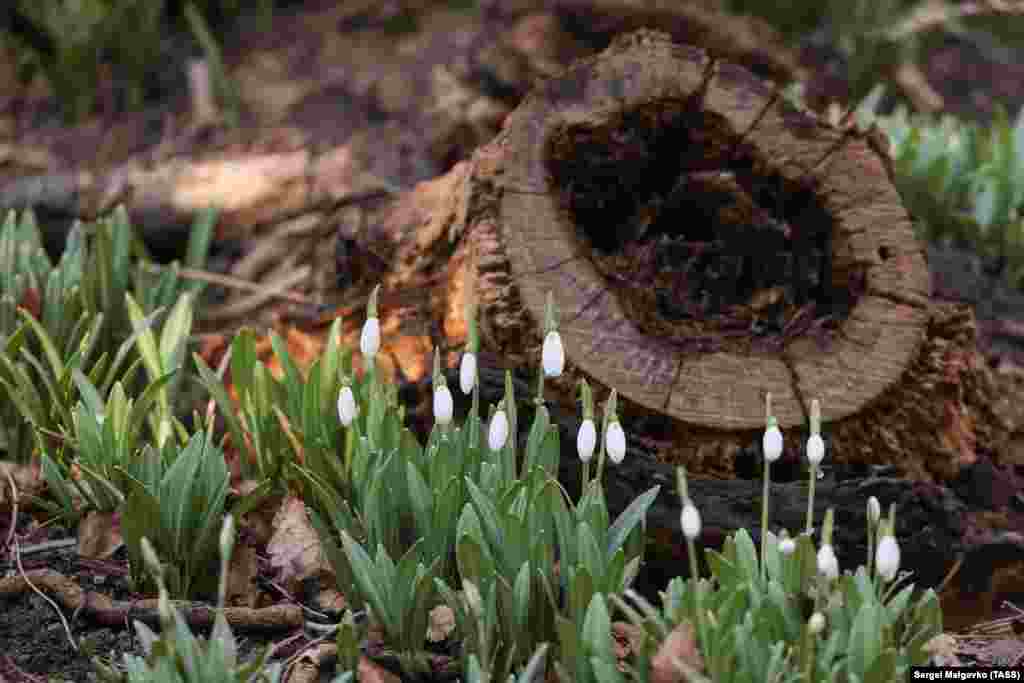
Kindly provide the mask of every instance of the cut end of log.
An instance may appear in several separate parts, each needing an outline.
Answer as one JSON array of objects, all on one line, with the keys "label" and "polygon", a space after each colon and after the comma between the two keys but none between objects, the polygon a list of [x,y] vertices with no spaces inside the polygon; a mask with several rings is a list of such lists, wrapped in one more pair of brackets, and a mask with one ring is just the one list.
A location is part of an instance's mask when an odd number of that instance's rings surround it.
[{"label": "cut end of log", "polygon": [[835,129],[789,104],[777,91],[738,66],[711,60],[703,50],[673,44],[664,34],[644,30],[618,39],[603,54],[580,62],[540,87],[510,116],[500,140],[501,231],[513,278],[523,303],[535,321],[543,321],[547,292],[555,294],[568,356],[583,371],[640,404],[692,424],[719,429],[752,429],[764,425],[764,393],[771,392],[776,416],[783,427],[806,422],[812,398],[820,399],[826,422],[856,413],[900,378],[921,341],[927,317],[929,279],[924,254],[881,157],[863,137]]}]

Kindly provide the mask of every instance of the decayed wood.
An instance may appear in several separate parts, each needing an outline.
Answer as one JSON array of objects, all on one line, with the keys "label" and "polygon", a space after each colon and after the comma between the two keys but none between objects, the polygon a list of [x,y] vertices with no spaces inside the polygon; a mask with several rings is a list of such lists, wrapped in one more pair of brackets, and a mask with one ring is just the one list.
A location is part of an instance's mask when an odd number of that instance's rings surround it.
[{"label": "decayed wood", "polygon": [[[626,416],[668,416],[665,439],[671,443],[658,457],[719,476],[732,476],[736,454],[758,441],[764,422],[764,393],[772,392],[774,411],[787,435],[787,454],[791,457],[802,448],[810,399],[821,400],[830,460],[895,465],[914,478],[947,480],[975,459],[979,450],[998,453],[1006,443],[1009,428],[990,407],[997,390],[974,344],[977,329],[969,310],[934,307],[929,300],[929,276],[924,254],[894,187],[881,141],[830,128],[792,106],[740,67],[711,61],[701,50],[675,45],[658,34],[642,32],[616,41],[604,54],[577,63],[562,75],[540,84],[508,118],[500,135],[446,175],[423,184],[342,227],[342,232],[390,265],[382,279],[385,291],[421,292],[438,343],[455,349],[465,342],[464,308],[469,290],[479,301],[483,344],[511,364],[537,365],[546,295],[554,293],[570,366],[563,380],[548,386],[570,406],[576,381],[585,376],[602,389],[618,388]],[[698,109],[713,128],[704,137],[710,152],[688,152],[693,160],[706,153],[710,172],[723,168],[734,154],[791,189],[811,192],[818,204],[810,220],[789,216],[787,230],[812,232],[828,226],[830,289],[853,302],[831,333],[794,334],[768,352],[694,346],[644,332],[627,314],[595,258],[596,251],[572,220],[550,164],[553,146],[573,150],[567,129],[597,130],[626,111],[656,112],[661,105],[688,113]]]}]

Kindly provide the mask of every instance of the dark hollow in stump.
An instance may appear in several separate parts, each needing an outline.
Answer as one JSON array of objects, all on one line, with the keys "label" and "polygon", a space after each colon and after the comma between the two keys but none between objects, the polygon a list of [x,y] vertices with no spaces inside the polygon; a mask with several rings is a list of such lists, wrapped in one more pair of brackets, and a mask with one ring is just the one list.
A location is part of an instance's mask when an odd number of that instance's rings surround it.
[{"label": "dark hollow in stump", "polygon": [[615,42],[602,56],[579,63],[535,91],[509,118],[503,147],[501,225],[512,273],[526,308],[541,321],[548,291],[555,293],[568,355],[584,372],[642,405],[696,425],[728,430],[756,428],[764,424],[764,394],[769,391],[782,428],[806,423],[811,398],[820,398],[826,422],[854,415],[899,379],[923,338],[930,284],[924,255],[887,170],[885,159],[865,137],[833,129],[790,105],[784,98],[740,67],[710,60],[702,50],[672,44],[657,33],[638,32]]},{"label": "dark hollow in stump", "polygon": [[785,435],[784,460],[801,460],[811,400],[820,399],[829,462],[896,465],[913,479],[948,480],[980,453],[998,454],[1008,441],[1008,427],[994,414],[995,384],[975,345],[975,325],[970,313],[930,302],[926,258],[894,187],[884,139],[831,127],[788,103],[781,93],[738,66],[712,60],[701,50],[672,43],[664,34],[642,31],[617,38],[605,52],[573,64],[563,74],[537,85],[505,122],[501,133],[448,173],[351,217],[338,233],[386,265],[377,279],[391,302],[381,315],[393,319],[390,328],[457,352],[467,339],[464,311],[470,292],[478,302],[482,347],[509,365],[538,369],[546,296],[553,293],[569,362],[564,377],[546,384],[546,398],[574,410],[577,381],[586,376],[602,397],[612,386],[620,392],[622,415],[631,438],[659,440],[656,457],[708,476],[735,477],[735,463],[760,442],[767,391]]}]

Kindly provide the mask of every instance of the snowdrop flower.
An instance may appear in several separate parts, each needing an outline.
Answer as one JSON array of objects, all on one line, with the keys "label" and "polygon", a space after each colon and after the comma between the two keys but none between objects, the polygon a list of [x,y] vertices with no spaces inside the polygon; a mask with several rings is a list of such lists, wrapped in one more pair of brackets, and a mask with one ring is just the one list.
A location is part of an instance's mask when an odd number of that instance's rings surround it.
[{"label": "snowdrop flower", "polygon": [[778,549],[782,554],[787,556],[792,554],[796,548],[796,544],[794,540],[788,536],[781,539],[778,544]]},{"label": "snowdrop flower", "polygon": [[546,377],[558,377],[562,374],[565,363],[565,354],[561,336],[557,330],[553,330],[548,332],[544,340],[542,351],[542,364],[544,373]]},{"label": "snowdrop flower", "polygon": [[360,350],[363,355],[368,358],[374,358],[380,347],[380,327],[378,318],[373,317],[366,320],[362,329],[360,340]]},{"label": "snowdrop flower", "polygon": [[831,544],[823,544],[820,548],[817,554],[817,564],[818,572],[829,579],[836,579],[839,574],[838,560]]},{"label": "snowdrop flower", "polygon": [[773,417],[769,417],[766,429],[763,436],[762,446],[765,459],[770,463],[773,462],[779,458],[783,449],[783,437],[781,432],[777,425],[777,420]]},{"label": "snowdrop flower", "polygon": [[499,408],[492,417],[488,434],[488,443],[491,451],[497,451],[504,447],[509,435],[509,425],[506,413],[504,408]]},{"label": "snowdrop flower", "polygon": [[897,542],[890,529],[887,529],[879,542],[876,553],[876,567],[879,575],[886,581],[890,581],[894,579],[899,568],[900,560],[900,550]]},{"label": "snowdrop flower", "polygon": [[617,418],[608,423],[605,435],[605,444],[607,451],[609,457],[614,464],[620,464],[624,459],[626,452],[626,441],[624,432]]},{"label": "snowdrop flower", "polygon": [[824,457],[825,451],[825,445],[820,433],[820,403],[816,398],[811,405],[811,434],[807,442],[807,458],[813,468],[820,464]]},{"label": "snowdrop flower", "polygon": [[808,622],[808,629],[812,635],[816,635],[822,632],[825,626],[825,619],[823,614],[819,612],[814,612]]},{"label": "snowdrop flower", "polygon": [[818,466],[823,459],[825,451],[824,442],[820,434],[813,434],[808,438],[807,445],[807,456],[808,460],[812,466]]},{"label": "snowdrop flower", "polygon": [[593,419],[583,419],[577,437],[577,450],[581,461],[585,463],[589,462],[593,455],[596,444],[596,427]]},{"label": "snowdrop flower", "polygon": [[440,385],[434,390],[433,405],[433,410],[436,423],[443,426],[451,422],[453,414],[453,400],[451,392],[446,385]]},{"label": "snowdrop flower", "polygon": [[471,393],[475,384],[477,371],[477,361],[476,354],[468,351],[463,354],[460,365],[460,386],[462,393],[467,395]]},{"label": "snowdrop flower", "polygon": [[701,519],[698,511],[692,501],[687,500],[682,510],[680,518],[681,526],[684,534],[688,540],[694,540],[699,536],[701,528]]},{"label": "snowdrop flower", "polygon": [[380,327],[379,320],[377,316],[377,297],[379,288],[379,284],[371,294],[368,305],[367,318],[361,331],[360,344],[360,351],[367,359],[372,360],[380,349]]},{"label": "snowdrop flower", "polygon": [[351,387],[346,385],[340,390],[337,407],[340,420],[345,427],[350,427],[357,414],[357,407]]}]

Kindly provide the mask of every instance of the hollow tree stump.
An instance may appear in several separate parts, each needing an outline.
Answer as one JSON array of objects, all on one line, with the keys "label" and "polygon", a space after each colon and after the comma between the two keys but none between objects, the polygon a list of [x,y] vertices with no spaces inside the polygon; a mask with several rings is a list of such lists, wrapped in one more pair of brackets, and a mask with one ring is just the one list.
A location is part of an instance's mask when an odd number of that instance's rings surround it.
[{"label": "hollow tree stump", "polygon": [[756,441],[764,424],[764,394],[769,391],[791,455],[814,398],[820,399],[830,459],[895,464],[914,477],[947,479],[974,456],[974,447],[1006,437],[986,412],[986,381],[973,346],[971,317],[943,311],[936,324],[924,252],[893,184],[884,139],[829,127],[738,66],[712,60],[700,49],[674,44],[660,33],[641,31],[617,39],[603,54],[574,63],[565,73],[538,85],[508,118],[499,136],[451,172],[342,225],[341,237],[391,266],[383,275],[384,290],[427,292],[429,305],[417,309],[453,350],[464,342],[466,292],[478,298],[483,345],[511,362],[537,366],[545,299],[552,292],[571,369],[552,389],[568,403],[581,376],[626,398],[626,415],[665,416],[663,458],[709,474],[731,475],[735,455]]}]

